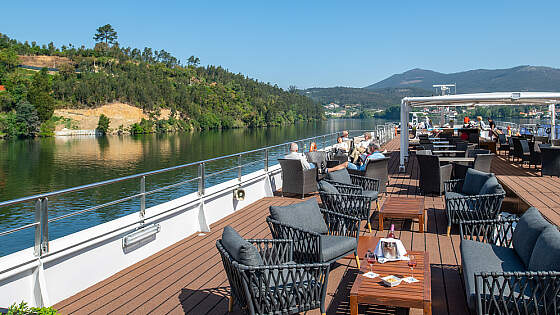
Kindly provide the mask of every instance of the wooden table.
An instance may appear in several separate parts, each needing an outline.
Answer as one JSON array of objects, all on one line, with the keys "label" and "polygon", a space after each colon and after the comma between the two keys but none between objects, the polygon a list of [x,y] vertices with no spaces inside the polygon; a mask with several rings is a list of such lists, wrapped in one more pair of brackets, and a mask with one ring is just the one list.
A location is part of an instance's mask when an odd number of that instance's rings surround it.
[{"label": "wooden table", "polygon": [[378,215],[379,219],[379,231],[383,231],[383,220],[386,218],[417,219],[419,220],[419,231],[423,234],[426,218],[424,204],[424,198],[389,197],[384,203]]},{"label": "wooden table", "polygon": [[454,148],[457,146],[455,145],[446,145],[442,144],[440,145],[433,145],[434,148]]},{"label": "wooden table", "polygon": [[420,281],[410,284],[403,282],[399,285],[395,287],[387,287],[382,284],[380,278],[390,275],[394,275],[400,278],[410,276],[411,273],[406,261],[389,262],[384,264],[376,263],[373,267],[373,271],[381,276],[380,277],[372,279],[363,276],[363,272],[369,271],[369,265],[363,263],[361,271],[357,276],[350,293],[350,307],[352,315],[358,315],[358,304],[369,304],[382,305],[407,308],[416,308],[423,309],[424,314],[431,314],[432,299],[431,298],[431,276],[429,258],[428,252],[412,251],[407,254],[416,256],[417,265],[414,269],[414,277]]},{"label": "wooden table", "polygon": [[432,144],[449,144],[449,141],[433,141]]},{"label": "wooden table", "polygon": [[439,161],[442,162],[474,162],[475,157],[439,157]]}]

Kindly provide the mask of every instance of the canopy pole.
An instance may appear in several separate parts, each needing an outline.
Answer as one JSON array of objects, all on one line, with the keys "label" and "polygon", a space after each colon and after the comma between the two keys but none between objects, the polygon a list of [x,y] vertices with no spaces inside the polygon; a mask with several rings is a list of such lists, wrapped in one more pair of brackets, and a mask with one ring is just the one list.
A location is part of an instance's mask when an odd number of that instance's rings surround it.
[{"label": "canopy pole", "polygon": [[555,104],[551,104],[550,106],[549,104],[549,109],[551,116],[550,123],[551,121],[551,126],[550,131],[551,129],[550,139],[555,139]]},{"label": "canopy pole", "polygon": [[405,172],[405,157],[408,150],[407,142],[408,138],[408,117],[406,108],[407,104],[403,98],[401,101],[400,116],[401,114],[400,147],[400,161],[399,172]]}]

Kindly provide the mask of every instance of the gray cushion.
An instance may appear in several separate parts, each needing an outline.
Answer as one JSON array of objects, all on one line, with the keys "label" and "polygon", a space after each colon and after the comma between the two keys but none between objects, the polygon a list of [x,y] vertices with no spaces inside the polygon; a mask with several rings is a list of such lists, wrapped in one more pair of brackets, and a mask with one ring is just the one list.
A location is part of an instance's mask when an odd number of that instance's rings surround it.
[{"label": "gray cushion", "polygon": [[378,197],[378,192],[376,191],[364,190],[362,193],[363,195],[372,199],[377,199]]},{"label": "gray cushion", "polygon": [[346,169],[342,169],[337,171],[327,173],[327,179],[337,182],[349,185],[352,185],[352,183],[350,175]]},{"label": "gray cushion", "polygon": [[[460,248],[463,271],[463,275],[468,305],[473,310],[475,306],[475,283],[474,274],[481,272],[504,272],[525,271],[525,266],[513,249],[489,244],[470,240],[461,240]],[[482,282],[479,280],[479,288],[482,288]]]},{"label": "gray cushion", "polygon": [[223,231],[221,241],[223,246],[228,252],[234,260],[241,264],[252,266],[264,265],[264,262],[258,251],[256,247],[247,241],[242,237],[230,226],[226,226]]},{"label": "gray cushion", "polygon": [[335,186],[324,180],[321,180],[318,184],[319,186],[319,190],[324,192],[327,193],[334,194],[338,194],[339,192]]},{"label": "gray cushion", "polygon": [[512,239],[514,248],[517,253],[525,265],[528,266],[530,261],[535,244],[542,231],[550,225],[541,215],[537,208],[531,207],[522,215],[513,233]]},{"label": "gray cushion", "polygon": [[482,187],[481,188],[479,192],[480,195],[489,194],[494,194],[501,193],[503,190],[496,177],[492,173],[492,176],[488,179],[486,181]]},{"label": "gray cushion", "polygon": [[494,174],[482,172],[469,167],[467,171],[463,184],[462,191],[464,194],[471,195],[478,195],[485,182]]},{"label": "gray cushion", "polygon": [[549,226],[541,233],[537,240],[530,260],[528,269],[531,271],[560,271],[560,231],[554,226]]},{"label": "gray cushion", "polygon": [[328,228],[315,198],[312,198],[306,201],[286,206],[270,206],[269,210],[272,218],[283,223],[297,227],[305,230],[323,234],[328,232]]},{"label": "gray cushion", "polygon": [[449,199],[460,198],[465,196],[466,195],[461,193],[455,192],[445,192],[445,199]]},{"label": "gray cushion", "polygon": [[354,250],[357,248],[357,239],[354,237],[339,236],[327,235],[321,235],[320,240],[322,251],[320,254],[320,258],[322,262],[327,262],[337,258],[342,255]]}]

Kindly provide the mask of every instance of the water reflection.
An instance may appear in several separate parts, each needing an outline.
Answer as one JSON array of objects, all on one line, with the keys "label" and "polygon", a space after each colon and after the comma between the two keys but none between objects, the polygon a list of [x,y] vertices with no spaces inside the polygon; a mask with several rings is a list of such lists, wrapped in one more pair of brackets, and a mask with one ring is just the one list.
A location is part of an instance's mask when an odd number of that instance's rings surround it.
[{"label": "water reflection", "polygon": [[[0,200],[7,200],[91,183],[235,153],[259,148],[289,141],[347,129],[369,129],[384,121],[366,120],[330,120],[322,122],[297,124],[292,126],[256,129],[240,129],[187,134],[95,137],[65,137],[29,140],[0,141]],[[61,196],[49,199],[49,217],[53,218],[124,197],[139,192],[139,180],[133,180]],[[104,208],[53,223],[50,229],[50,238],[54,239],[125,215],[139,210],[139,200],[132,200],[120,204]],[[0,209],[0,232],[32,221],[34,205],[30,203]],[[197,177],[197,167],[193,167],[147,177],[146,189],[150,190]],[[0,244],[0,256],[32,245],[33,231],[27,230],[2,237]],[[195,191],[197,183],[191,182],[147,197],[147,206],[152,206]],[[236,166],[238,162],[236,157],[207,165],[207,174]],[[207,178],[206,186],[210,186],[237,176],[237,169]],[[276,164],[276,159],[285,153],[286,148],[280,148],[268,155],[272,164]],[[243,169],[243,175],[264,167],[264,162],[257,162]],[[243,163],[264,159],[263,153],[259,152],[243,158]]]}]

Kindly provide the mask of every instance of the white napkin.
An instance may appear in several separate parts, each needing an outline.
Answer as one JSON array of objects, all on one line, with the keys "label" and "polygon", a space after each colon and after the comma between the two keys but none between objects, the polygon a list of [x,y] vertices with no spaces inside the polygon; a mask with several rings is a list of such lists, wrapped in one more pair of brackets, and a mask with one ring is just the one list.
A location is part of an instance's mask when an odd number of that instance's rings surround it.
[{"label": "white napkin", "polygon": [[404,282],[405,280],[405,282],[410,284],[411,283],[419,282],[419,280],[415,278],[411,277],[406,277],[402,279]]},{"label": "white napkin", "polygon": [[[404,260],[408,260],[410,259],[406,256],[407,252],[404,246],[400,240],[391,238],[381,238],[378,242],[374,251],[374,253],[377,257],[379,263],[384,263],[390,261]],[[397,258],[395,259],[389,259],[384,257],[381,245],[382,242],[392,242],[396,243],[397,249]]]},{"label": "white napkin", "polygon": [[377,277],[380,275],[376,273],[369,271],[371,272],[364,273],[363,276],[370,278],[372,278],[372,279]]}]

